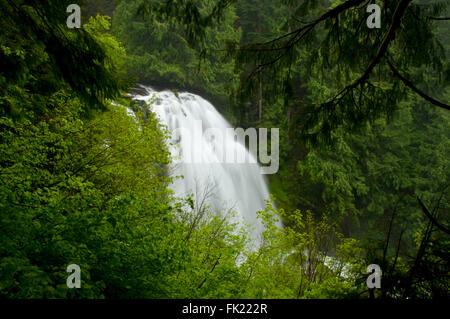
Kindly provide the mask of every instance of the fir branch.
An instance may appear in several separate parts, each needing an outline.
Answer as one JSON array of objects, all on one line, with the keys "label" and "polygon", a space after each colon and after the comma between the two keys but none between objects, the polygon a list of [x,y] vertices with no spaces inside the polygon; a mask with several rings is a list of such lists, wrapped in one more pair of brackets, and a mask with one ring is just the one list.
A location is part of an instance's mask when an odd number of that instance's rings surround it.
[{"label": "fir branch", "polygon": [[394,75],[395,76],[401,80],[404,84],[404,85],[408,87],[424,99],[432,104],[445,109],[450,110],[450,105],[448,105],[437,100],[431,97],[419,89],[409,80],[400,74],[399,72],[392,64],[388,59],[387,63],[389,66]]},{"label": "fir branch", "polygon": [[352,90],[366,82],[374,68],[379,64],[381,60],[385,55],[391,42],[395,39],[395,34],[396,30],[400,27],[401,20],[408,6],[413,0],[404,0],[399,3],[394,12],[390,26],[387,32],[384,37],[375,57],[374,58],[360,77],[351,84],[347,86],[343,89],[333,98],[331,102],[332,102],[339,98],[339,100],[341,99]]}]

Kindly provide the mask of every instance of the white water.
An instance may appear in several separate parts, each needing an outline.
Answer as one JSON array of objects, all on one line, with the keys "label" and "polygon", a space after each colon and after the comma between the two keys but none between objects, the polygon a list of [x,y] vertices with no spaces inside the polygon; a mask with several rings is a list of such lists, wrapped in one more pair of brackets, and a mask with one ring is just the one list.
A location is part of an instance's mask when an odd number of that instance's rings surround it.
[{"label": "white water", "polygon": [[[134,95],[134,99],[149,102],[153,101],[151,109],[172,134],[172,144],[171,151],[175,164],[172,171],[173,176],[185,176],[175,179],[172,186],[177,196],[192,194],[199,200],[203,199],[205,192],[211,192],[207,199],[210,207],[216,211],[232,208],[237,214],[239,221],[252,226],[255,230],[251,237],[256,238],[262,231],[263,227],[257,219],[257,211],[264,209],[265,201],[269,196],[267,184],[254,157],[246,150],[244,145],[227,136],[221,139],[195,134],[195,122],[202,121],[202,132],[211,127],[223,131],[231,126],[211,104],[200,96],[189,93],[180,93],[176,95],[170,91],[164,91],[158,92],[148,87],[142,87],[147,91],[147,95]],[[245,152],[252,160],[242,164],[232,163],[220,163],[224,152],[232,152],[241,150]],[[175,130],[183,128],[192,133],[191,141],[175,134]],[[205,163],[196,163],[186,158],[187,154],[197,156],[201,155]]]}]

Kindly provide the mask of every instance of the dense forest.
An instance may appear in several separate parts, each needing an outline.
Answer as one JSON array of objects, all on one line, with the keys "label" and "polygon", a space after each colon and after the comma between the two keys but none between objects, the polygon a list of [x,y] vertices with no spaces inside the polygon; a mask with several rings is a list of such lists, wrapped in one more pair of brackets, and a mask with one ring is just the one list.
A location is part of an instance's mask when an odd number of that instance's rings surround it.
[{"label": "dense forest", "polygon": [[[450,103],[450,1],[432,0],[365,1],[361,0],[91,0],[80,2],[82,28],[67,28],[69,1],[0,0],[0,297],[5,298],[408,298],[416,299],[449,298],[450,288]],[[189,91],[207,98],[234,127],[280,128],[280,171],[267,177],[271,196],[264,211],[255,212],[265,226],[256,246],[246,225],[233,222],[230,211],[217,211],[194,196],[178,197],[170,187],[173,177],[166,171],[172,160],[169,150],[168,133],[153,112],[143,112],[127,94],[138,83],[176,92]],[[78,264],[82,271],[82,289],[68,289],[66,267],[71,264]],[[366,283],[368,266],[377,263],[382,270],[381,289],[369,289]],[[367,6],[372,3],[380,5],[381,28],[367,27]],[[136,111],[130,117],[123,105]]]}]

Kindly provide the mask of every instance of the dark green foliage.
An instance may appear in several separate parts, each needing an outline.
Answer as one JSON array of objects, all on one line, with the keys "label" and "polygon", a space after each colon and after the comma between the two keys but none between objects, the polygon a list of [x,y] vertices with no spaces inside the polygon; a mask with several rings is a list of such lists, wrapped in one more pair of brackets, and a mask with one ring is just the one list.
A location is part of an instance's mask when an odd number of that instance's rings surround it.
[{"label": "dark green foliage", "polygon": [[[318,1],[302,1],[289,6],[292,15],[288,21],[287,30],[280,36],[261,42],[256,40],[242,46],[231,47],[239,65],[252,65],[247,79],[243,83],[243,90],[249,94],[257,88],[260,74],[267,74],[271,81],[267,88],[273,93],[267,95],[274,97],[278,94],[289,94],[296,83],[291,83],[297,68],[303,77],[313,78],[328,87],[329,91],[319,99],[307,100],[304,96],[301,102],[296,105],[298,114],[302,115],[297,123],[306,139],[313,142],[330,142],[333,133],[341,127],[348,129],[358,128],[384,115],[391,116],[400,102],[405,99],[410,89],[417,93],[417,88],[428,101],[434,100],[438,106],[449,108],[446,104],[435,100],[444,100],[442,95],[437,95],[438,99],[431,99],[430,95],[441,94],[436,90],[419,88],[422,81],[416,82],[419,78],[406,73],[406,70],[415,70],[433,75],[437,80],[433,84],[442,83],[445,57],[444,51],[435,32],[436,23],[427,17],[431,14],[437,15],[445,12],[447,1],[429,2],[417,4],[406,1],[390,1],[382,5],[382,27],[378,29],[368,29],[364,23],[367,17],[365,1],[359,0],[339,2],[333,0],[328,4]],[[394,75],[396,71],[413,80],[414,88]]]},{"label": "dark green foliage", "polygon": [[[83,29],[69,29],[66,25],[67,14],[66,9],[71,1],[34,1],[30,3],[26,1],[15,1],[1,0],[0,5],[0,36],[2,40],[0,55],[1,66],[0,83],[2,115],[9,114],[23,114],[32,109],[36,110],[44,101],[35,99],[39,96],[46,99],[55,91],[68,87],[72,89],[90,106],[85,109],[102,108],[104,99],[116,97],[121,86],[114,75],[116,70],[107,67],[109,57],[105,53],[98,42],[87,32]],[[5,99],[9,95],[28,95],[23,100]]]},{"label": "dark green foliage", "polygon": [[[319,1],[289,2],[287,20],[283,33],[264,39],[255,37],[251,42],[229,47],[243,73],[240,101],[250,98],[252,102],[236,115],[244,125],[256,125],[281,128],[281,171],[272,180],[272,190],[283,207],[310,209],[318,215],[331,214],[340,224],[345,235],[360,238],[367,251],[367,261],[377,261],[385,267],[386,285],[383,296],[398,296],[420,271],[407,276],[419,247],[413,243],[417,232],[422,232],[427,219],[417,202],[416,195],[427,197],[430,203],[435,203],[449,181],[448,114],[446,102],[449,98],[445,72],[447,61],[444,48],[448,46],[445,21],[431,20],[432,16],[446,16],[446,2],[423,2],[418,4],[395,1],[382,5],[382,29],[369,30],[364,23],[368,15],[362,1],[345,1],[329,6]],[[448,277],[439,275],[446,265],[443,261],[428,278],[437,278],[433,289],[423,277],[419,282],[427,288],[420,292],[411,288],[410,297],[443,296],[442,287],[448,287]],[[263,91],[264,110],[262,119],[255,121],[258,91]],[[426,241],[424,250],[428,252],[434,240],[445,246],[446,240],[444,235]],[[438,250],[430,255],[441,261],[442,250]],[[440,221],[448,221],[448,215],[440,213]],[[400,10],[406,10],[400,19]],[[391,31],[398,27],[394,37]],[[284,19],[279,18],[279,27]],[[444,191],[443,198],[449,198]],[[402,27],[397,24],[401,19]]]},{"label": "dark green foliage", "polygon": [[[167,88],[186,89],[194,92],[198,92],[213,100],[218,101],[222,108],[226,108],[227,100],[227,94],[237,83],[236,76],[233,72],[233,64],[229,61],[225,61],[225,43],[229,41],[239,41],[240,31],[233,28],[236,18],[234,7],[223,6],[222,1],[206,1],[188,2],[168,1],[164,4],[160,1],[147,1],[137,0],[119,2],[113,18],[113,31],[127,48],[128,54],[127,66],[130,75],[142,83],[148,83],[156,87]],[[220,19],[220,23],[210,28],[204,28],[213,22],[216,16]]]}]

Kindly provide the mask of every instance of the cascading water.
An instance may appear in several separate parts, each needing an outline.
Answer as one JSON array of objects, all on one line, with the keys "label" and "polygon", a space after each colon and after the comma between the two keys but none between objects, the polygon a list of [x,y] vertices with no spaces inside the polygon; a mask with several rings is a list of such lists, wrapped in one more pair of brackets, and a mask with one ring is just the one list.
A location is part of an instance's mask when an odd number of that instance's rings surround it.
[{"label": "cascading water", "polygon": [[[151,104],[151,110],[157,114],[163,124],[168,127],[168,131],[172,133],[171,150],[175,165],[172,171],[173,176],[184,176],[184,178],[174,178],[173,186],[176,196],[184,196],[190,194],[198,196],[208,196],[208,204],[215,210],[231,209],[237,213],[238,220],[254,227],[255,233],[250,235],[254,238],[263,231],[263,227],[257,219],[257,211],[264,209],[265,202],[269,197],[267,184],[253,155],[249,153],[243,145],[232,137],[226,136],[221,139],[196,132],[204,133],[207,129],[214,129],[222,132],[231,128],[230,124],[223,118],[213,105],[198,95],[187,93],[176,94],[170,91],[157,92],[150,88],[141,86],[146,91],[132,97],[136,100],[141,100]],[[244,152],[251,160],[241,163],[226,163],[220,160],[226,152]],[[200,161],[191,161],[192,157],[202,160]],[[182,133],[176,135],[176,131]],[[185,135],[190,135],[187,139]]]}]

